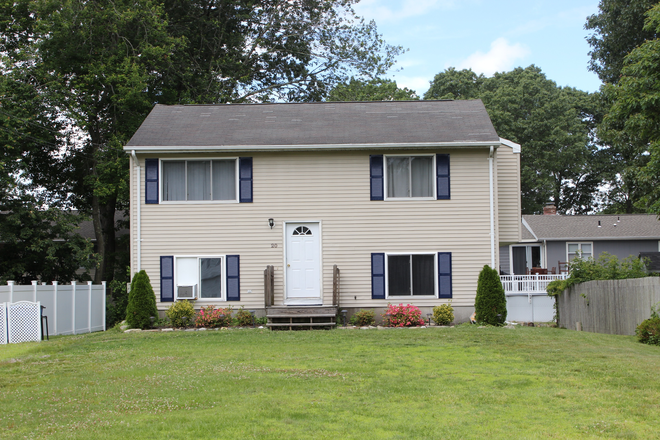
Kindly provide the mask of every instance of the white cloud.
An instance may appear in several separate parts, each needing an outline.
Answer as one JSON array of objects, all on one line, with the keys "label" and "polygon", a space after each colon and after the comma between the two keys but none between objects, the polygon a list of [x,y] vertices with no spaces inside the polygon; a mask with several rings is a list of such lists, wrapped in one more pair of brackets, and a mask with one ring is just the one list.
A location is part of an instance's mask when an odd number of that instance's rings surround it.
[{"label": "white cloud", "polygon": [[409,0],[397,1],[375,0],[363,0],[354,7],[358,14],[370,20],[372,19],[378,22],[393,21],[397,21],[408,18],[422,16],[435,9],[450,9],[454,7],[454,0]]},{"label": "white cloud", "polygon": [[477,73],[482,73],[487,76],[491,76],[496,72],[507,71],[512,69],[517,61],[524,58],[532,52],[525,46],[519,43],[513,44],[509,44],[507,40],[503,38],[499,38],[491,43],[491,48],[489,52],[485,53],[478,51],[469,56],[464,60],[456,64],[456,69],[463,69],[470,68]]},{"label": "white cloud", "polygon": [[401,76],[397,75],[392,78],[396,81],[397,87],[402,88],[406,87],[411,90],[415,91],[420,98],[428,89],[430,85],[428,77],[413,77]]}]

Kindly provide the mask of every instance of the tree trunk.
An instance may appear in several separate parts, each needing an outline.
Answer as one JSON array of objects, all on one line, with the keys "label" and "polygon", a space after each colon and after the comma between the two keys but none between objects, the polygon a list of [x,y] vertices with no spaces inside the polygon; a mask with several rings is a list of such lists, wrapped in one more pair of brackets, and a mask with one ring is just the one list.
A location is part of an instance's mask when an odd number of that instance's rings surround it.
[{"label": "tree trunk", "polygon": [[114,279],[115,259],[116,244],[115,239],[115,210],[116,200],[114,199],[102,204],[97,196],[92,196],[92,215],[95,234],[98,247],[98,253],[102,257],[94,277],[94,283],[100,283],[104,281],[110,282]]}]

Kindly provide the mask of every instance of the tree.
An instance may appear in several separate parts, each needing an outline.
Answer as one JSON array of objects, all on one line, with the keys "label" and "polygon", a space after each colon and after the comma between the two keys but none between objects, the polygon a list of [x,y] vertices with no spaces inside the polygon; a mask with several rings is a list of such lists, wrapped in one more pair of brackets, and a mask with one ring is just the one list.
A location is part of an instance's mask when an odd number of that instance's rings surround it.
[{"label": "tree", "polygon": [[[623,77],[624,60],[631,51],[645,42],[659,36],[656,28],[644,26],[645,13],[657,2],[653,0],[601,0],[599,4],[599,13],[588,17],[585,29],[595,31],[586,39],[591,47],[589,69],[595,72],[606,85],[601,89],[603,113],[607,113],[617,98],[612,85],[618,84]],[[649,195],[656,184],[642,173],[649,160],[648,150],[645,144],[636,140],[636,136],[629,136],[620,119],[610,117],[605,121],[599,121],[597,131],[598,142],[610,158],[613,171],[606,184],[608,189],[603,211],[611,213],[632,213],[649,211]]]},{"label": "tree", "polygon": [[4,81],[28,88],[24,93],[40,102],[34,110],[62,147],[57,154],[42,156],[37,166],[25,169],[55,197],[92,217],[101,260],[95,281],[113,279],[116,268],[115,211],[125,209],[128,203],[128,157],[121,149],[139,126],[155,103],[212,103],[280,100],[297,101],[322,99],[333,86],[353,75],[365,78],[385,73],[401,49],[385,44],[378,34],[374,22],[366,23],[354,14],[351,0],[266,0],[257,2],[250,0],[63,0],[20,0],[0,5],[0,50]]},{"label": "tree", "polygon": [[420,100],[416,92],[407,88],[398,88],[396,81],[386,79],[378,78],[370,80],[358,80],[352,77],[349,82],[337,84],[329,93],[326,101],[389,101],[412,100]]},{"label": "tree", "polygon": [[586,213],[597,209],[598,188],[607,169],[605,156],[600,153],[591,136],[594,125],[594,115],[597,111],[597,99],[592,95],[569,87],[559,87],[534,66],[517,68],[510,72],[496,73],[492,78],[486,78],[469,70],[457,71],[450,69],[436,76],[424,99],[449,98],[458,99],[481,98],[499,135],[522,145],[521,171],[522,212],[526,214],[540,213],[547,202],[552,199],[561,213]]},{"label": "tree", "polygon": [[500,280],[498,272],[487,265],[485,265],[479,275],[475,302],[476,322],[498,326],[503,324],[506,319],[507,314],[505,293]]},{"label": "tree", "polygon": [[465,69],[458,71],[453,67],[450,67],[446,70],[436,75],[430,85],[430,87],[424,95],[424,99],[433,99],[437,100],[444,99],[476,99],[480,97],[483,84],[486,79],[482,73],[478,75],[470,69]]},{"label": "tree", "polygon": [[158,318],[158,312],[156,306],[156,298],[146,271],[142,270],[134,275],[131,286],[128,298],[128,302],[126,310],[126,320],[128,325],[132,328],[149,329],[152,325],[151,317]]},{"label": "tree", "polygon": [[[640,167],[636,171],[635,175],[648,189],[644,196],[649,198],[646,202],[654,212],[660,213],[660,191],[658,187],[660,172],[660,38],[653,38],[635,49],[626,57],[620,81],[616,84],[605,85],[605,92],[611,101],[611,107],[603,122],[602,131],[616,144],[629,146],[639,158]],[[655,5],[647,14],[646,31],[660,35],[660,5]]]},{"label": "tree", "polygon": [[599,4],[600,13],[589,16],[585,25],[585,29],[595,31],[586,39],[592,48],[589,53],[591,60],[589,64],[589,69],[595,72],[604,83],[616,84],[620,79],[625,57],[636,47],[648,40],[655,38],[657,34],[656,29],[644,29],[645,12],[658,2],[654,0],[601,0]]}]

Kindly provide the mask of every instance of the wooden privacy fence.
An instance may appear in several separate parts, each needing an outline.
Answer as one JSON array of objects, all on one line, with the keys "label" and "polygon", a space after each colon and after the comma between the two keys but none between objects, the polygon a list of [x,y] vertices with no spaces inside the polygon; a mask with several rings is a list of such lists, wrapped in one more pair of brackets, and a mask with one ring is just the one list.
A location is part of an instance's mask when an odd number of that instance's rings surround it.
[{"label": "wooden privacy fence", "polygon": [[600,333],[624,335],[634,335],[636,327],[644,320],[650,318],[650,307],[660,302],[660,277],[646,277],[637,279],[590,281],[572,286],[557,297],[557,303],[559,319],[559,325],[571,329],[580,328],[585,331]]},{"label": "wooden privacy fence", "polygon": [[34,280],[31,285],[17,285],[12,281],[8,281],[6,286],[0,286],[0,303],[15,303],[23,301],[37,302],[44,307],[42,316],[47,316],[50,335],[64,335],[85,333],[105,330],[106,292],[106,283],[95,285],[90,281],[85,284],[78,284],[73,280],[70,285],[61,285],[57,282],[39,284]]}]

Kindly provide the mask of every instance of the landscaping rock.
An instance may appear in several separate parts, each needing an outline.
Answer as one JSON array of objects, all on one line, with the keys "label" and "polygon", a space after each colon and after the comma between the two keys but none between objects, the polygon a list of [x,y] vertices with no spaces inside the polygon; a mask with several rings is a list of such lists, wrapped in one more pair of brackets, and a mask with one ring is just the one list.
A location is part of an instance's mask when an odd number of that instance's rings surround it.
[{"label": "landscaping rock", "polygon": [[185,329],[184,331],[188,332],[192,332],[198,330],[194,328],[190,328],[192,329]]},{"label": "landscaping rock", "polygon": [[163,332],[172,332],[175,330],[172,328],[164,328],[160,330]]},{"label": "landscaping rock", "polygon": [[200,328],[196,330],[200,331],[205,331],[208,329],[204,328]]},{"label": "landscaping rock", "polygon": [[128,329],[123,332],[127,333],[136,332],[140,332],[143,330],[139,329]]},{"label": "landscaping rock", "polygon": [[510,324],[505,326],[504,327],[504,328],[511,329],[515,329],[515,326]]}]

